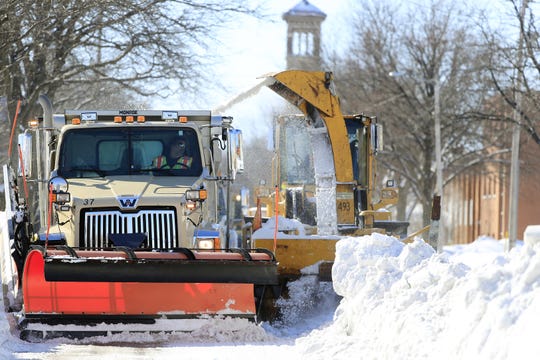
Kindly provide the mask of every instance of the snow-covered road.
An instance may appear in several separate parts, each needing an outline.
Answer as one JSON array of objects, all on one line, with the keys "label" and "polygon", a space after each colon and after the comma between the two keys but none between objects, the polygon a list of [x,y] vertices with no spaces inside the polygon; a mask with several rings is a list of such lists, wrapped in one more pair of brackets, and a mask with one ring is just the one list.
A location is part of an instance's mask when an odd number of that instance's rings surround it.
[{"label": "snow-covered road", "polygon": [[[9,333],[9,327],[4,313],[0,313],[0,358],[7,359],[293,359],[540,359],[540,342],[536,339],[540,329],[540,245],[519,245],[509,253],[504,253],[502,242],[487,238],[479,238],[473,244],[447,247],[442,254],[437,254],[421,240],[406,245],[391,237],[375,234],[358,238],[346,238],[339,241],[333,270],[334,288],[343,297],[335,311],[332,304],[323,304],[308,314],[301,314],[291,305],[287,323],[272,326],[251,324],[233,335],[224,324],[207,327],[193,334],[160,337],[114,336],[82,342],[58,339],[38,344],[23,342]],[[297,305],[308,305],[313,297],[305,283],[297,284]]]}]

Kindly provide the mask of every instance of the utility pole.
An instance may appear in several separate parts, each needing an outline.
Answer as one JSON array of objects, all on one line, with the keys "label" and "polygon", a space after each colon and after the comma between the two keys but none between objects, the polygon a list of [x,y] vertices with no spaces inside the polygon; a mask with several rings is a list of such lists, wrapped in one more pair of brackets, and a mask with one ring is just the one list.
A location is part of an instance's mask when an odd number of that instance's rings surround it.
[{"label": "utility pole", "polygon": [[442,167],[441,131],[440,110],[440,82],[438,78],[433,78],[434,88],[434,119],[435,141],[436,180],[436,186],[433,200],[432,217],[432,222],[433,232],[430,228],[430,242],[438,252],[441,252],[443,245],[441,240],[440,231],[442,227],[440,223],[440,211],[442,199],[443,186]]},{"label": "utility pole", "polygon": [[[430,79],[420,78],[412,76],[411,78],[433,84],[434,88],[434,110],[433,114],[434,120],[435,147],[436,184],[433,198],[431,224],[429,235],[429,243],[437,252],[441,252],[443,245],[440,236],[440,218],[443,187],[442,156],[441,133],[440,104],[440,80],[436,76]],[[388,76],[395,77],[400,77],[406,75],[400,72],[390,72]]]},{"label": "utility pole", "polygon": [[509,252],[515,245],[517,237],[518,205],[519,193],[519,162],[520,140],[521,112],[521,85],[523,74],[523,24],[528,0],[523,0],[521,5],[520,14],[520,31],[517,54],[517,73],[516,84],[514,90],[514,99],[515,101],[513,113],[513,118],[514,122],[512,136],[511,159],[509,199],[508,240],[505,244],[505,251]]},{"label": "utility pole", "polygon": [[434,85],[434,117],[435,139],[435,146],[436,168],[436,191],[435,195],[442,196],[443,188],[442,165],[441,133],[440,108],[440,82],[438,78],[433,79]]}]

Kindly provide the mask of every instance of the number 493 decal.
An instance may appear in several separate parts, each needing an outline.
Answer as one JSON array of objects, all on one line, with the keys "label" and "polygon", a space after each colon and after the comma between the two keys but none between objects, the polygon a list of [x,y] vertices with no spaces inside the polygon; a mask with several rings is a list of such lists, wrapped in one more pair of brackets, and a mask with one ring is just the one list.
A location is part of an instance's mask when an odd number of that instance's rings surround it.
[{"label": "number 493 decal", "polygon": [[352,202],[347,200],[341,200],[343,201],[338,201],[337,205],[337,209],[341,211],[347,211],[345,212],[351,211],[352,206],[351,205]]}]

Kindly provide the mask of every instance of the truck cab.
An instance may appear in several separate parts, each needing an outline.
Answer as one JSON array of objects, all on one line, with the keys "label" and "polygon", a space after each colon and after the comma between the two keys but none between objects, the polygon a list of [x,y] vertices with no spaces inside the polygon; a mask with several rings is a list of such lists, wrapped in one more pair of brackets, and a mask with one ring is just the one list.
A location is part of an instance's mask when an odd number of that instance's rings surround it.
[{"label": "truck cab", "polygon": [[[208,111],[105,110],[97,111],[68,110],[63,114],[54,115],[52,128],[38,123],[35,129],[35,144],[50,145],[36,160],[38,182],[46,183],[45,174],[50,174],[50,188],[40,190],[47,192],[51,190],[66,197],[66,201],[51,206],[43,201],[48,196],[40,196],[41,228],[39,238],[43,241],[46,224],[53,223],[47,236],[48,241],[75,247],[97,249],[124,246],[164,250],[180,247],[199,248],[215,248],[225,244],[227,230],[223,223],[220,197],[225,193],[224,189],[242,167],[240,131],[232,128],[230,118],[213,115]],[[33,141],[27,132],[23,137],[27,144]],[[27,165],[26,176],[32,178],[31,165]],[[50,220],[43,216],[52,210]]]}]

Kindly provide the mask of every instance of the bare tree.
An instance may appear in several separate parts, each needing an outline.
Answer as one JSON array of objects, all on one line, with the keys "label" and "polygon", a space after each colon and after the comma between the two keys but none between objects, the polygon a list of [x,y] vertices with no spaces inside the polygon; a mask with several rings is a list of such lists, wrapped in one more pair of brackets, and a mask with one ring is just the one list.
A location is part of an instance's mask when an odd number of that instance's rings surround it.
[{"label": "bare tree", "polygon": [[[247,7],[241,0],[224,2],[217,0],[102,0],[92,2],[84,0],[3,0],[0,5],[0,96],[7,96],[10,119],[13,117],[17,100],[22,99],[26,105],[35,103],[40,94],[46,94],[60,107],[68,103],[82,105],[96,95],[91,92],[96,92],[102,97],[121,92],[143,96],[165,96],[181,90],[188,94],[195,88],[199,93],[209,85],[211,76],[206,67],[216,57],[207,55],[209,42],[216,39],[216,31],[233,19],[232,14],[258,14],[257,7]],[[24,119],[33,111],[30,106],[24,106],[19,118]]]},{"label": "bare tree", "polygon": [[[529,7],[530,0],[510,0],[509,16],[512,20],[510,25],[506,28],[495,29],[489,28],[489,21],[484,21],[482,26],[483,34],[489,48],[487,67],[499,102],[505,106],[487,107],[472,115],[477,117],[510,124],[518,121],[509,110],[516,110],[519,114],[519,123],[521,127],[531,140],[540,146],[540,123],[537,115],[540,108],[540,97],[539,93],[540,85],[539,77],[540,73],[540,34],[536,25],[535,8]],[[516,86],[518,77],[522,79],[520,86]],[[518,37],[522,38],[522,44],[518,44]],[[520,62],[518,54],[521,50],[522,57]],[[509,32],[516,36],[508,36]],[[519,97],[520,101],[516,101]]]},{"label": "bare tree", "polygon": [[[434,132],[435,90],[436,82],[440,83],[440,90],[443,173],[444,183],[487,155],[485,144],[482,139],[483,123],[468,118],[466,114],[481,106],[485,98],[486,78],[483,69],[485,47],[481,46],[479,37],[474,31],[473,15],[454,3],[440,0],[426,5],[411,3],[399,6],[387,1],[372,3],[364,1],[359,5],[354,30],[354,40],[347,57],[341,59],[340,66],[336,66],[340,89],[347,89],[341,94],[345,110],[379,115],[384,124],[386,152],[381,157],[383,164],[399,181],[403,189],[409,189],[423,207],[423,224],[429,223],[431,204],[435,183],[435,143]],[[390,72],[399,72],[401,76],[390,76]]]}]

